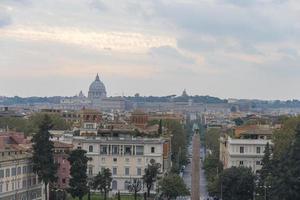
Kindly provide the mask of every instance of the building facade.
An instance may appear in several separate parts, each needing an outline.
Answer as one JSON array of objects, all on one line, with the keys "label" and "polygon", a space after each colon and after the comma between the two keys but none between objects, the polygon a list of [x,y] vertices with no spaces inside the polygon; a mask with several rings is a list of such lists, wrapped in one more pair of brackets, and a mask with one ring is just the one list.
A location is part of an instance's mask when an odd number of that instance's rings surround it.
[{"label": "building facade", "polygon": [[0,200],[44,200],[44,189],[43,184],[39,181],[37,176],[33,172],[32,167],[31,154],[17,150],[13,148],[8,148],[0,150]]},{"label": "building facade", "polygon": [[75,149],[83,149],[87,151],[87,156],[93,159],[89,161],[87,173],[89,177],[95,177],[102,169],[107,168],[111,170],[113,179],[112,184],[112,193],[116,193],[119,191],[123,193],[128,193],[128,184],[132,178],[142,178],[145,168],[147,168],[148,164],[155,162],[160,164],[160,171],[165,172],[169,171],[171,167],[171,143],[170,139],[161,137],[155,138],[137,137],[125,135],[120,135],[117,137],[95,137],[73,136],[65,136],[64,140],[68,142],[72,141],[73,147]]},{"label": "building facade", "polygon": [[257,172],[262,169],[262,165],[261,161],[264,155],[265,147],[267,143],[272,144],[270,139],[235,139],[228,136],[227,138],[221,138],[220,141],[220,160],[223,164],[224,168],[237,167],[242,166],[251,168],[253,172]]}]

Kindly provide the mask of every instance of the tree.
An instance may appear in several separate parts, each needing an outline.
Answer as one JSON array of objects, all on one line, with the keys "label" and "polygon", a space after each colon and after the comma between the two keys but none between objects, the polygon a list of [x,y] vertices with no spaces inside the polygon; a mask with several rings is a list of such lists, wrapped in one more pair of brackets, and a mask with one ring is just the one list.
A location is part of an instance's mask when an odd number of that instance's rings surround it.
[{"label": "tree", "polygon": [[267,143],[265,148],[263,160],[262,158],[262,169],[260,171],[260,177],[263,182],[265,182],[267,177],[268,177],[272,170],[271,155],[271,149],[269,143]]},{"label": "tree", "polygon": [[[175,120],[166,119],[168,120],[163,120],[161,121],[162,127],[166,127],[170,132],[172,134],[171,149],[172,154],[173,168],[172,170],[178,174],[180,170],[182,165],[186,165],[188,161],[187,156],[187,148],[186,150],[187,142],[187,134],[183,126],[180,122],[179,122]],[[153,120],[147,123],[150,125],[160,124],[160,120]]]},{"label": "tree", "polygon": [[111,190],[112,174],[110,170],[111,169],[105,168],[107,169],[104,169],[100,172],[97,175],[94,179],[93,182],[93,188],[102,192],[103,194],[104,192],[104,200],[108,199],[107,198],[107,195],[110,190]]},{"label": "tree", "polygon": [[186,186],[184,182],[181,177],[175,174],[170,174],[166,176],[159,182],[160,189],[162,193],[168,200],[180,196],[184,196],[189,195],[189,191]]},{"label": "tree", "polygon": [[300,116],[297,117],[283,118],[282,122],[283,124],[281,129],[277,130],[273,133],[273,140],[274,146],[273,157],[276,161],[277,160],[281,159],[283,155],[285,155],[288,150],[288,148],[294,139],[295,137],[296,132],[295,131],[297,126],[300,122]]},{"label": "tree", "polygon": [[295,133],[294,138],[289,146],[287,151],[283,154],[280,159],[275,161],[275,165],[271,180],[271,191],[272,199],[279,200],[300,199],[300,142],[300,122],[296,129]]},{"label": "tree", "polygon": [[232,120],[234,121],[236,126],[240,126],[244,124],[244,120],[243,122],[242,118],[238,117],[240,118],[236,118]]},{"label": "tree", "polygon": [[225,169],[222,173],[219,179],[220,184],[219,182],[220,187],[222,187],[222,192],[223,200],[248,200],[252,199],[254,190],[254,180],[255,176],[253,174],[251,170],[251,168],[239,167],[230,167],[232,168]]},{"label": "tree", "polygon": [[206,148],[210,150],[215,157],[219,158],[219,152],[220,146],[219,139],[221,135],[221,130],[216,128],[213,128],[208,130],[205,136]]},{"label": "tree", "polygon": [[160,119],[159,122],[158,134],[161,135],[162,135],[163,130],[162,119]]},{"label": "tree", "polygon": [[128,186],[128,188],[129,192],[133,192],[134,194],[134,199],[137,200],[137,194],[140,190],[141,192],[142,186],[143,185],[140,179],[136,178],[133,178],[135,179],[131,180]]},{"label": "tree", "polygon": [[153,185],[153,184],[156,180],[157,176],[159,172],[160,165],[157,163],[151,163],[145,170],[145,174],[143,176],[144,184],[146,185],[147,189],[147,193],[148,197],[150,196],[150,192],[151,188]]},{"label": "tree", "polygon": [[54,147],[53,142],[49,140],[51,136],[49,132],[49,131],[52,127],[51,121],[48,115],[45,115],[42,119],[41,123],[40,123],[38,132],[34,135],[32,139],[33,145],[33,155],[32,159],[33,163],[33,171],[38,175],[39,179],[43,181],[45,185],[45,194],[46,200],[48,199],[47,193],[48,194],[47,190],[48,184],[53,182],[57,180],[56,174],[58,166],[54,163],[53,152],[54,154]]},{"label": "tree", "polygon": [[81,200],[82,200],[83,196],[89,192],[89,189],[87,177],[86,171],[87,173],[87,164],[90,159],[86,156],[86,150],[76,149],[71,152],[69,157],[68,160],[69,161],[71,166],[70,170],[70,174],[71,178],[70,179],[68,191],[71,195],[74,198],[78,197]]}]

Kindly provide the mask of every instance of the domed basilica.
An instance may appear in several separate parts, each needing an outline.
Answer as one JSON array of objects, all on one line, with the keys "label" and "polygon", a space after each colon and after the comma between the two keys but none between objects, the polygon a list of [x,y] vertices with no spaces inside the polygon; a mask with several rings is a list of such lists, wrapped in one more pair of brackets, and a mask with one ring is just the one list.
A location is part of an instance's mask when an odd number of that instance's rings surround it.
[{"label": "domed basilica", "polygon": [[107,95],[105,86],[101,80],[100,79],[98,73],[95,80],[95,81],[91,83],[90,88],[89,86],[88,98],[92,100],[95,99],[99,99],[106,98]]}]

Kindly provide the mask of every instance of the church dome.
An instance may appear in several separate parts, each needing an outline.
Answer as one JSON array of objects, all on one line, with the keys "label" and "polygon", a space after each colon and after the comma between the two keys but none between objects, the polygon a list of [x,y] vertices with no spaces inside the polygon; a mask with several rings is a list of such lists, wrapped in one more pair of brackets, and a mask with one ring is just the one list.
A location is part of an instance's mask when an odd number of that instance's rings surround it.
[{"label": "church dome", "polygon": [[95,80],[95,81],[91,83],[91,84],[89,88],[88,97],[92,99],[101,98],[107,97],[106,96],[106,89],[104,84],[103,83],[100,79],[98,73]]}]

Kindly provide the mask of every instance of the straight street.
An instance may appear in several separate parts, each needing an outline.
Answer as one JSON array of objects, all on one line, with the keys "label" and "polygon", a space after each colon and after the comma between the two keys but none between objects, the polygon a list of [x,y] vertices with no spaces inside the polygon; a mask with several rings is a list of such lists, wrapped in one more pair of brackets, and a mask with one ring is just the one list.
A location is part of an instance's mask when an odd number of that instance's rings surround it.
[{"label": "straight street", "polygon": [[[202,200],[206,200],[208,197],[208,193],[206,188],[207,184],[207,182],[205,176],[204,171],[202,168],[202,163],[201,161],[200,168],[200,189],[199,187],[200,193],[200,199]],[[191,163],[186,166],[184,171],[183,174],[183,179],[188,188],[191,189],[191,180],[192,172]],[[204,158],[205,154],[204,149],[205,148],[201,147],[200,152],[201,157]],[[191,156],[192,152],[192,145],[190,145],[188,149],[188,152]],[[191,159],[190,160],[191,162]]]}]

